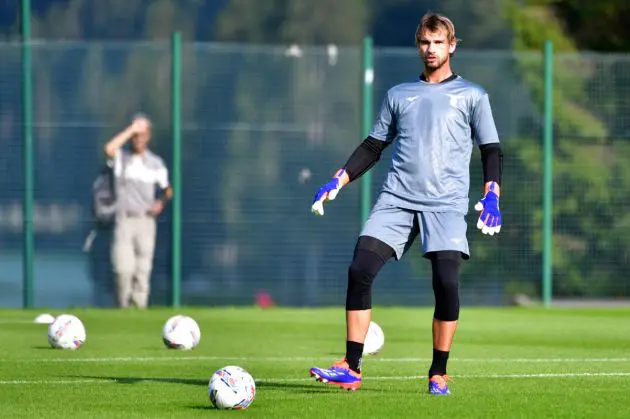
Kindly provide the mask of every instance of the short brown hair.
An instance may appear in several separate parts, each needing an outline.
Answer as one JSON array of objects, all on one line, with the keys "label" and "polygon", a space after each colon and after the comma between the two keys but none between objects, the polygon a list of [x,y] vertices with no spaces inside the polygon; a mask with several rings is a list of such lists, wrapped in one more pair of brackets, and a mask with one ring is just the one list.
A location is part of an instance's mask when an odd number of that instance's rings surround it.
[{"label": "short brown hair", "polygon": [[415,35],[415,44],[418,46],[423,33],[425,30],[432,33],[443,30],[447,33],[447,39],[449,43],[461,41],[455,36],[455,27],[452,21],[444,15],[436,13],[426,13],[421,19],[417,27]]}]

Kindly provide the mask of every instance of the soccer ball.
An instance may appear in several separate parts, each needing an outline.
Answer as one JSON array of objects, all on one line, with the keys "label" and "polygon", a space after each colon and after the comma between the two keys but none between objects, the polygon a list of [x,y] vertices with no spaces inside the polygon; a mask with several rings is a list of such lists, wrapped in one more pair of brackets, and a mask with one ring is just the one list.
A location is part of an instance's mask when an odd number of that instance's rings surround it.
[{"label": "soccer ball", "polygon": [[190,350],[196,347],[200,340],[201,334],[200,329],[195,320],[190,317],[182,315],[177,315],[168,319],[166,323],[164,324],[162,332],[163,342],[167,348],[172,349]]},{"label": "soccer ball", "polygon": [[75,316],[67,314],[62,314],[54,319],[54,321],[48,326],[48,341],[53,348],[75,350],[82,346],[86,339],[86,331],[84,326],[80,320]]},{"label": "soccer ball", "polygon": [[374,355],[380,352],[385,342],[384,332],[378,324],[372,321],[369,326],[364,345],[363,355]]},{"label": "soccer ball", "polygon": [[254,400],[256,392],[256,387],[253,377],[246,371],[242,368],[237,366],[226,366],[216,371],[212,376],[209,382],[208,392],[210,400],[216,408],[221,409],[243,410],[250,406]]}]

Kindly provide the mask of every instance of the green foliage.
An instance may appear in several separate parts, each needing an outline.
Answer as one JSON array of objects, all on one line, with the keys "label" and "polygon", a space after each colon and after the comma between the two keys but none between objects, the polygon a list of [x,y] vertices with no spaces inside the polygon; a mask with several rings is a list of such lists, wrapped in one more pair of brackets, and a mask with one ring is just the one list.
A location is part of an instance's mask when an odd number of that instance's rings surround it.
[{"label": "green foliage", "polygon": [[368,11],[365,0],[319,0],[315,3],[297,1],[277,0],[260,1],[254,0],[230,0],[222,11],[217,21],[216,35],[218,40],[225,40],[252,43],[297,43],[306,45],[333,43],[340,45],[358,44],[365,33]]},{"label": "green foliage", "polygon": [[569,36],[579,45],[580,49],[613,52],[626,52],[630,46],[630,27],[627,23],[630,18],[630,8],[627,1],[622,0],[591,1],[587,0],[547,0],[548,5],[562,21]]},{"label": "green foliage", "polygon": [[[611,66],[604,64],[610,61],[623,68],[623,63],[617,59],[579,53],[551,8],[545,5],[519,7],[513,2],[507,2],[506,10],[515,32],[515,48],[520,51],[541,51],[546,40],[552,40],[555,49],[554,64],[553,109],[555,120],[554,199],[554,251],[553,264],[556,295],[569,296],[604,295],[614,289],[628,291],[625,285],[619,285],[619,277],[623,264],[618,253],[625,254],[629,239],[627,233],[617,222],[624,226],[624,201],[617,196],[617,190],[629,187],[629,181],[623,175],[629,151],[624,142],[609,140],[614,127],[605,103],[619,104],[615,99],[619,84],[607,83],[608,77],[601,70]],[[517,61],[519,70],[530,89],[542,113],[544,90],[542,71],[542,60],[521,55]],[[532,212],[534,229],[532,233],[532,241],[536,250],[542,238],[540,228],[544,214],[540,210]],[[542,167],[538,163],[523,167],[542,178]],[[520,150],[531,155],[521,160],[542,162],[542,156],[533,156],[534,150]],[[606,90],[599,88],[602,82],[611,86]],[[525,200],[518,205],[527,205]]]},{"label": "green foliage", "polygon": [[[104,141],[126,126],[135,112],[145,112],[154,120],[156,133],[154,142],[157,147],[164,147],[170,140],[170,69],[171,61],[169,40],[173,31],[180,30],[184,39],[190,39],[195,33],[195,14],[200,2],[189,1],[182,5],[177,0],[161,0],[152,2],[148,8],[142,0],[117,0],[93,4],[84,0],[72,0],[67,4],[52,5],[43,15],[33,15],[33,38],[62,39],[54,47],[36,45],[33,50],[35,120],[41,126],[37,134],[39,142],[54,147],[54,140],[62,141],[68,126],[90,125],[91,121],[82,120],[82,111],[69,111],[68,107],[87,110],[93,117],[108,123],[91,140]],[[111,43],[87,42],[81,41],[87,29],[114,37],[125,37],[137,22],[142,22],[146,39],[162,41],[154,44],[115,45]],[[182,104],[184,112],[190,112],[197,100],[196,89],[188,89]],[[195,55],[184,51],[182,67],[189,73],[195,73]],[[58,81],[61,75],[68,72],[75,74],[75,84],[71,87]],[[111,67],[118,67],[119,71],[110,71]],[[64,69],[54,73],[50,69]],[[96,152],[101,153],[100,146]]]},{"label": "green foliage", "polygon": [[[560,23],[552,14],[550,10],[544,7],[534,7],[522,8],[513,2],[509,0],[506,4],[507,17],[511,20],[514,31],[514,48],[518,51],[535,51],[542,52],[546,40],[552,41],[556,58],[554,62],[554,114],[558,128],[563,133],[578,133],[582,135],[599,137],[606,136],[607,132],[605,125],[589,110],[585,109],[588,93],[585,89],[585,80],[590,74],[584,74],[587,70],[579,71],[582,63],[573,42],[562,31]],[[518,63],[523,78],[542,107],[544,92],[543,61],[536,57],[525,55],[519,56]]]}]

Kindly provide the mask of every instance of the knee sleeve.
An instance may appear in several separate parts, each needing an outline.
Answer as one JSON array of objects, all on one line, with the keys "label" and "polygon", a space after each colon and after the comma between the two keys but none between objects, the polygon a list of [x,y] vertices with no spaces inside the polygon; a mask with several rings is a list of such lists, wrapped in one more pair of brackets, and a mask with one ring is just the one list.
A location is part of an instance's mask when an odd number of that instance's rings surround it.
[{"label": "knee sleeve", "polygon": [[346,310],[364,310],[371,309],[371,290],[373,281],[380,270],[389,259],[394,255],[394,251],[390,246],[379,240],[368,236],[361,236],[359,239],[355,248],[353,260],[348,271],[348,283],[346,301]]},{"label": "knee sleeve", "polygon": [[433,272],[432,280],[435,299],[435,305],[434,318],[443,321],[456,321],[459,317],[459,269],[461,261],[461,256],[460,252],[454,251],[440,251],[432,253],[430,258]]}]

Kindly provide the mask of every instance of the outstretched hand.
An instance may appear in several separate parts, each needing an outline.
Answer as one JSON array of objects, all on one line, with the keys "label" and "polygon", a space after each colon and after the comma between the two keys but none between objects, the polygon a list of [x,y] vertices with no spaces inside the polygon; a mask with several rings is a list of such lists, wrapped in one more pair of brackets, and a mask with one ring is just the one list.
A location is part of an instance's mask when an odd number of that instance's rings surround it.
[{"label": "outstretched hand", "polygon": [[315,214],[321,216],[325,215],[323,206],[324,202],[334,200],[338,194],[340,190],[344,185],[344,176],[346,173],[344,169],[340,169],[332,179],[319,188],[315,196],[310,210]]}]

